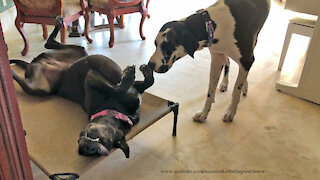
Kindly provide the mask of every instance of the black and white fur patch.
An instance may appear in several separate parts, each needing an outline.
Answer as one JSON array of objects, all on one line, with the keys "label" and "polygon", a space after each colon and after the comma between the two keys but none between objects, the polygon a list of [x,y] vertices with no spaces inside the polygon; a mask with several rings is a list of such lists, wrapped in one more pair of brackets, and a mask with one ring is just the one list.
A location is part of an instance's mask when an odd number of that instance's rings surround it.
[{"label": "black and white fur patch", "polygon": [[[194,116],[194,120],[201,122],[205,120],[207,116],[215,97],[215,92],[221,71],[228,57],[234,60],[239,66],[239,72],[232,97],[232,101],[227,110],[224,117],[224,121],[232,121],[236,111],[240,96],[241,91],[247,93],[247,75],[254,61],[254,56],[253,52],[257,39],[259,33],[268,15],[270,7],[270,0],[218,0],[215,4],[205,9],[209,14],[214,25],[214,37],[215,41],[208,47],[211,55],[211,65],[210,80],[206,103],[203,109]],[[193,58],[196,51],[208,46],[208,37],[204,18],[198,12],[181,20],[169,22],[163,25],[155,39],[155,43],[156,49],[149,62],[149,66],[156,72],[161,73],[165,73],[172,67],[175,62],[187,54]]]}]

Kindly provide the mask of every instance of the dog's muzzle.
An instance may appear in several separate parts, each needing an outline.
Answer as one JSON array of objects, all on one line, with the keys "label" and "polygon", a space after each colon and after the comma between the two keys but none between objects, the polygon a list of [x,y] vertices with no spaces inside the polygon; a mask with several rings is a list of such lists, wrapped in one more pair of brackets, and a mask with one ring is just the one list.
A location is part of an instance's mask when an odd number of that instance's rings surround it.
[{"label": "dog's muzzle", "polygon": [[159,71],[155,71],[159,73],[164,73],[168,71],[169,70],[169,66],[167,65],[161,65],[158,70]]},{"label": "dog's muzzle", "polygon": [[148,65],[152,71],[154,71],[158,73],[164,73],[168,71],[169,70],[169,66],[167,65],[161,65],[158,69],[154,68],[156,67],[156,64],[152,62],[149,62]]},{"label": "dog's muzzle", "polygon": [[87,136],[81,136],[78,141],[79,147],[78,151],[80,155],[84,155],[88,156],[95,155],[105,155],[105,156],[109,155],[109,150],[100,143],[100,138],[93,139]]}]

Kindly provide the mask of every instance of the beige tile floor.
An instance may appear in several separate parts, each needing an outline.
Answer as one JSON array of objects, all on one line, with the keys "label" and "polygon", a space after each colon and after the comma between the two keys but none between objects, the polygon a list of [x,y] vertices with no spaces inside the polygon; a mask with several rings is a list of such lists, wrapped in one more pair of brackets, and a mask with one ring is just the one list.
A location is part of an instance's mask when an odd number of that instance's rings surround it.
[{"label": "beige tile floor", "polygon": [[[255,51],[256,59],[248,77],[249,87],[249,95],[241,100],[234,122],[230,123],[222,123],[222,117],[223,113],[231,99],[231,90],[234,84],[238,67],[235,63],[231,63],[230,83],[229,90],[225,93],[217,92],[216,100],[206,122],[201,124],[192,121],[193,114],[203,106],[205,98],[208,82],[210,59],[209,51],[205,49],[196,53],[194,59],[186,57],[177,62],[167,74],[155,74],[155,84],[147,91],[157,95],[180,103],[180,109],[177,138],[171,137],[172,121],[172,115],[166,116],[129,142],[131,150],[131,159],[126,159],[121,151],[116,151],[109,157],[91,169],[79,179],[101,180],[110,179],[254,179],[320,179],[320,107],[307,101],[284,94],[275,90],[274,85],[278,75],[277,68],[288,20],[288,16],[281,7],[272,2],[271,13],[262,31]],[[67,43],[79,44],[87,48],[89,54],[103,54],[115,60],[123,68],[128,65],[147,63],[154,50],[154,39],[162,24],[170,20],[177,20],[211,4],[213,0],[192,1],[176,0],[150,1],[149,11],[151,18],[146,20],[144,30],[147,39],[141,42],[138,31],[139,14],[125,16],[125,22],[126,28],[115,30],[115,45],[113,49],[108,48],[109,34],[108,30],[95,31],[90,34],[94,40],[94,44],[88,44],[84,38],[68,38]],[[44,42],[41,35],[41,25],[26,24],[25,28],[30,44],[30,53],[25,57],[21,57],[20,52],[23,47],[22,39],[13,25],[4,33],[9,49],[9,57],[30,60],[44,50],[43,46]],[[35,179],[47,179],[45,175],[33,164]],[[255,170],[263,173],[233,173],[229,170]],[[140,73],[137,78],[142,78]]]}]

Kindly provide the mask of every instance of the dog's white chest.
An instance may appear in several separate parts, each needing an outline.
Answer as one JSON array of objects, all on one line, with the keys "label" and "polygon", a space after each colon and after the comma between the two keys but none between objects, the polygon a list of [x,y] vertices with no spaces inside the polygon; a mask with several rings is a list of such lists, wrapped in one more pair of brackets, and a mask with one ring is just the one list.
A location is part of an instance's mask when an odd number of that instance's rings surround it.
[{"label": "dog's white chest", "polygon": [[208,48],[212,48],[214,52],[222,53],[226,54],[236,61],[240,61],[239,60],[241,56],[240,51],[236,44],[237,41],[234,36],[235,26],[235,20],[231,13],[229,7],[223,2],[225,1],[218,1],[215,5],[210,7],[206,9],[209,13],[211,18],[216,24],[217,25],[214,33],[214,38],[219,40],[217,44],[214,44]]}]

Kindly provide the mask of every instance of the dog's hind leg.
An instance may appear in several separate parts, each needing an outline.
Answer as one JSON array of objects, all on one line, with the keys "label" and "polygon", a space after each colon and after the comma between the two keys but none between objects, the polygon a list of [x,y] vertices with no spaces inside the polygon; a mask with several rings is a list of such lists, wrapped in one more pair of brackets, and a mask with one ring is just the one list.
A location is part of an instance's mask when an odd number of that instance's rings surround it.
[{"label": "dog's hind leg", "polygon": [[215,101],[215,93],[220,75],[222,70],[222,68],[225,63],[227,58],[226,55],[213,52],[213,51],[210,47],[211,59],[210,78],[209,87],[206,101],[204,106],[202,110],[198,112],[194,115],[193,119],[198,122],[202,122],[206,119],[209,112],[211,108],[212,103]]},{"label": "dog's hind leg", "polygon": [[140,70],[143,74],[145,79],[143,80],[145,81],[135,81],[134,86],[141,95],[147,88],[151,87],[154,83],[153,71],[151,69],[148,65],[141,65],[140,68]]},{"label": "dog's hind leg", "polygon": [[232,99],[231,103],[228,107],[224,115],[223,120],[225,122],[229,122],[233,121],[233,119],[236,113],[238,104],[239,104],[241,91],[243,91],[244,87],[244,86],[248,86],[245,84],[247,84],[246,80],[248,75],[248,71],[244,69],[244,68],[240,63],[239,66],[239,70],[237,79],[232,93]]},{"label": "dog's hind leg", "polygon": [[104,56],[100,55],[92,55],[85,58],[87,59],[85,63],[91,68],[89,69],[93,69],[101,73],[101,75],[105,77],[105,79],[106,79],[113,84],[116,84],[120,82],[121,81],[122,71],[121,69],[115,62],[108,58]]},{"label": "dog's hind leg", "polygon": [[[228,86],[229,82],[228,81],[229,77],[230,65],[230,61],[229,57],[228,57],[226,62],[224,66],[224,75],[221,83],[220,84],[220,92],[224,92],[227,91]],[[247,96],[248,90],[248,85],[247,80],[246,80],[243,86],[242,90],[242,94],[243,96]]]},{"label": "dog's hind leg", "polygon": [[61,49],[65,46],[64,45],[56,41],[56,37],[60,30],[63,24],[63,17],[61,16],[57,16],[55,22],[55,27],[53,31],[49,37],[45,45],[45,48],[48,49]]},{"label": "dog's hind leg", "polygon": [[[13,78],[21,87],[25,92],[32,95],[41,96],[46,96],[50,95],[50,88],[45,79],[41,79],[39,76],[37,80],[35,80],[27,78],[22,78],[18,75],[12,70]],[[41,81],[42,80],[44,81]]]},{"label": "dog's hind leg", "polygon": [[10,59],[10,64],[15,64],[23,68],[24,69],[26,69],[29,64],[28,62],[17,59]]},{"label": "dog's hind leg", "polygon": [[230,66],[230,62],[229,57],[228,57],[224,66],[224,74],[223,79],[220,85],[220,92],[224,92],[227,91],[228,84],[229,74]]},{"label": "dog's hind leg", "polygon": [[108,93],[114,93],[115,86],[112,83],[105,79],[103,75],[98,71],[94,69],[90,69],[85,79],[85,85],[86,97],[89,91],[90,92],[91,89],[101,91],[99,92]]},{"label": "dog's hind leg", "polygon": [[248,92],[248,84],[247,80],[246,80],[243,86],[242,90],[242,94],[243,96],[247,96]]},{"label": "dog's hind leg", "polygon": [[86,88],[89,87],[94,88],[99,91],[113,94],[117,95],[126,93],[130,87],[134,84],[135,74],[135,67],[133,66],[128,66],[124,71],[121,81],[116,85],[113,84],[104,77],[102,73],[94,69],[92,69],[89,71],[85,81],[85,84]]}]

